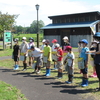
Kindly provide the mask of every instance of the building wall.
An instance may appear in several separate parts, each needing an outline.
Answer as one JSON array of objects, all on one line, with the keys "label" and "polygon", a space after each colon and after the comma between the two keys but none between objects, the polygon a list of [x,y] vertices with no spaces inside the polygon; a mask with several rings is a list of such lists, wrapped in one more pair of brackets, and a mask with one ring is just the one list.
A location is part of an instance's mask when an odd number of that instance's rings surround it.
[{"label": "building wall", "polygon": [[52,47],[52,41],[53,39],[57,39],[59,44],[61,45],[61,36],[59,35],[46,35],[45,34],[44,39],[49,39],[50,40],[50,44]]},{"label": "building wall", "polygon": [[72,47],[77,47],[79,45],[77,45],[79,41],[79,40],[86,39],[87,39],[89,43],[88,46],[90,46],[91,42],[92,40],[93,42],[93,36],[91,35],[70,35],[70,42]]}]

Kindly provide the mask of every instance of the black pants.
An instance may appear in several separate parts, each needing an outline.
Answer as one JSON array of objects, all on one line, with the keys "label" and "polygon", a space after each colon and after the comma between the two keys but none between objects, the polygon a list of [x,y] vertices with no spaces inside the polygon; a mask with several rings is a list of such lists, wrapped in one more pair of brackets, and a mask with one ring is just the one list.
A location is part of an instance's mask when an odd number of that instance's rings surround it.
[{"label": "black pants", "polygon": [[100,82],[100,65],[99,64],[95,64],[96,66],[95,65],[97,76]]}]

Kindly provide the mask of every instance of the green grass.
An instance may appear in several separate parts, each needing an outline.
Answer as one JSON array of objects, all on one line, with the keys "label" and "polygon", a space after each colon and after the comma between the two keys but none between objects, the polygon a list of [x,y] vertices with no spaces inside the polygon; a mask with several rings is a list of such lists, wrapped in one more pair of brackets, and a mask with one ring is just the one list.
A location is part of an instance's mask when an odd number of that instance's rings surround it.
[{"label": "green grass", "polygon": [[[98,79],[96,78],[90,78],[89,76],[89,86],[87,87],[83,87],[85,88],[80,87],[80,85],[82,81],[82,74],[80,74],[80,69],[79,71],[77,63],[78,53],[76,52],[74,53],[76,58],[75,61],[75,66],[74,73],[75,71],[74,78],[74,83],[71,85],[74,86],[79,89],[82,89],[86,91],[86,93],[84,93],[83,97],[84,95],[87,96],[91,96],[89,95],[94,96],[96,97],[94,98],[97,98],[99,100],[100,96],[100,92],[95,92],[95,90],[94,89],[98,87]],[[6,60],[1,60],[0,62],[0,66],[7,68],[13,69],[14,63],[15,62],[11,59],[4,59]],[[67,72],[64,72],[63,78],[58,81],[60,81],[64,82],[68,79]],[[92,67],[90,63],[90,61],[88,66],[89,68],[88,67],[89,71],[88,75],[91,75],[92,73],[93,68]],[[51,72],[51,77],[53,77],[57,76],[57,71],[53,70]],[[29,73],[33,72],[33,70],[30,66],[26,72],[30,72]],[[45,74],[45,68],[42,68],[41,71],[41,75]],[[23,68],[23,67],[20,67],[19,73]],[[23,66],[22,65],[22,61],[20,61],[20,66]],[[54,78],[57,80],[59,79]],[[4,62],[6,63],[1,63]],[[23,73],[25,73],[24,71]]]},{"label": "green grass", "polygon": [[21,94],[20,90],[16,89],[16,87],[12,87],[12,86],[4,82],[0,81],[0,100],[27,100],[24,95],[25,94]]}]

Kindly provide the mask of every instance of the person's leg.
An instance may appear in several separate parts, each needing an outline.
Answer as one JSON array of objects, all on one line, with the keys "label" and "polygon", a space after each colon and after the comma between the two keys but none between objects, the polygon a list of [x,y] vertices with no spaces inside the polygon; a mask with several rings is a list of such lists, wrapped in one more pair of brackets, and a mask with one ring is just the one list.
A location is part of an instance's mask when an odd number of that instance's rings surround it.
[{"label": "person's leg", "polygon": [[52,72],[50,70],[51,62],[49,61],[47,61],[46,73],[46,76],[50,76],[50,72]]},{"label": "person's leg", "polygon": [[25,56],[23,63],[24,67],[23,71],[27,69],[27,57]]}]

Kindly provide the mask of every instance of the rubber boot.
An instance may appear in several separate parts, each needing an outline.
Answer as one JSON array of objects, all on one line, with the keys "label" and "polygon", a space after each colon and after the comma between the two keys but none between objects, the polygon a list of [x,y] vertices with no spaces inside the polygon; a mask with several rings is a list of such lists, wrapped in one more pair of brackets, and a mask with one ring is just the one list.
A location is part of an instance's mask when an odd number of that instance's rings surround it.
[{"label": "rubber boot", "polygon": [[19,65],[17,65],[16,70],[18,70],[19,69]]},{"label": "rubber boot", "polygon": [[62,72],[58,72],[58,78],[61,79],[63,75]]},{"label": "rubber boot", "polygon": [[31,66],[31,62],[29,62],[29,66]]},{"label": "rubber boot", "polygon": [[44,76],[50,76],[50,69],[46,69],[46,75]]},{"label": "rubber boot", "polygon": [[88,79],[84,78],[83,80],[83,84],[80,86],[84,87],[88,86]]},{"label": "rubber boot", "polygon": [[15,65],[13,70],[16,70],[17,66],[18,65]]},{"label": "rubber boot", "polygon": [[73,75],[68,75],[69,80],[65,82],[68,84],[71,84],[73,81]]},{"label": "rubber boot", "polygon": [[24,63],[24,67],[23,71],[27,70],[27,63]]}]

